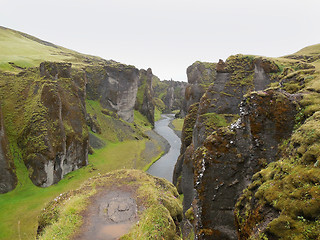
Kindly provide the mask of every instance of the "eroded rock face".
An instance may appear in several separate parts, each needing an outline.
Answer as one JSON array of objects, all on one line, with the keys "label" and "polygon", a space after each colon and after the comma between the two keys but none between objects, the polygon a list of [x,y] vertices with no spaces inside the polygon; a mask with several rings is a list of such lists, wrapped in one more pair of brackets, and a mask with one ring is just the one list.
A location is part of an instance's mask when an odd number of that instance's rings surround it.
[{"label": "eroded rock face", "polygon": [[162,81],[169,85],[168,86],[166,94],[164,98],[163,97],[163,101],[166,107],[165,112],[170,112],[174,110],[179,110],[183,109],[183,105],[185,93],[185,88],[186,90],[187,83],[185,82],[172,81],[172,80],[169,81],[167,80]]},{"label": "eroded rock face", "polygon": [[88,145],[88,133],[86,124],[85,97],[85,81],[84,74],[72,76],[70,64],[62,63],[53,63],[45,62],[40,65],[40,75],[44,77],[41,81],[35,81],[31,83],[30,89],[34,89],[32,94],[27,96],[28,101],[33,102],[34,106],[28,116],[27,123],[18,138],[18,145],[22,150],[22,156],[29,171],[30,177],[33,183],[38,186],[46,187],[58,182],[66,174],[83,166],[87,165]]},{"label": "eroded rock face", "polygon": [[148,71],[142,69],[139,74],[138,95],[135,101],[135,109],[139,111],[145,116],[146,116],[149,122],[154,126],[154,111],[155,107],[153,101],[154,94],[152,86],[152,80],[153,76],[152,71],[150,68],[146,70]]},{"label": "eroded rock face", "polygon": [[186,113],[183,109],[184,109],[185,99],[185,91],[187,84],[186,82],[182,82],[170,80],[164,80],[160,81],[160,79],[154,76],[153,81],[154,99],[156,107],[164,113],[170,113],[175,110],[179,110],[180,112],[178,115],[181,117],[185,117]]},{"label": "eroded rock face", "polygon": [[215,80],[216,74],[216,65],[215,63],[211,63],[199,62],[199,61],[194,63],[190,66],[187,69],[188,84],[185,90],[185,100],[183,112],[187,113],[190,106],[195,103],[199,101],[202,96],[205,92],[208,86]]},{"label": "eroded rock face", "polygon": [[101,106],[105,108],[115,112],[125,121],[132,122],[134,118],[133,111],[138,90],[139,70],[132,66],[122,64],[114,62],[110,62],[102,66],[90,67],[86,68],[87,84],[87,94],[88,98],[92,100],[96,100],[100,101]]},{"label": "eroded rock face", "polygon": [[[186,89],[186,106],[189,108],[193,102],[199,102],[199,106],[196,115],[193,115],[193,126],[188,125],[184,131],[190,131],[189,139],[193,144],[195,150],[202,145],[204,141],[210,133],[219,127],[227,126],[239,117],[239,107],[244,95],[250,92],[264,89],[271,83],[268,73],[276,71],[277,67],[273,62],[259,58],[255,59],[250,59],[249,57],[241,55],[236,55],[228,58],[225,64],[221,59],[218,64],[203,63],[197,62],[190,66],[187,71],[189,84]],[[183,159],[180,155],[174,175],[174,179],[178,179],[181,173]],[[185,150],[183,137],[182,142],[181,155],[183,155]],[[204,93],[205,88],[207,89]]]},{"label": "eroded rock face", "polygon": [[281,140],[289,137],[292,132],[295,121],[296,109],[296,105],[294,96],[276,91],[272,90],[262,92],[254,93],[248,96],[243,102],[241,107],[240,118],[237,122],[228,127],[219,128],[205,139],[203,145],[196,150],[194,156],[194,176],[197,202],[192,206],[196,209],[197,215],[196,233],[199,239],[237,239],[236,228],[234,224],[234,215],[233,210],[237,199],[250,182],[253,175],[267,164],[277,159],[277,147]]},{"label": "eroded rock face", "polygon": [[10,191],[14,189],[16,185],[17,181],[17,178],[15,174],[15,169],[13,161],[12,156],[9,149],[9,145],[4,126],[4,124],[2,112],[0,107],[0,193],[5,193]]},{"label": "eroded rock face", "polygon": [[[197,239],[237,239],[233,210],[237,199],[242,191],[250,183],[252,175],[268,163],[277,159],[277,147],[280,142],[291,134],[294,123],[294,117],[296,113],[295,96],[277,90],[259,91],[267,88],[275,79],[269,74],[279,72],[278,66],[273,62],[266,59],[239,55],[228,57],[226,62],[220,60],[213,71],[208,65],[208,73],[215,71],[204,94],[199,98],[197,111],[193,118],[193,126],[187,126],[186,123],[189,115],[187,115],[183,131],[191,132],[191,137],[188,144],[184,144],[186,139],[182,138],[181,154],[178,159],[174,174],[174,182],[184,195],[184,211],[192,207],[195,217],[195,230]],[[196,101],[195,93],[200,93],[201,91],[187,91],[199,85],[197,76],[200,71],[193,71],[190,76],[191,82],[196,84],[186,89],[186,99]],[[253,93],[244,99],[243,97],[253,91],[258,91],[258,93]],[[203,82],[200,86],[204,86]]]}]

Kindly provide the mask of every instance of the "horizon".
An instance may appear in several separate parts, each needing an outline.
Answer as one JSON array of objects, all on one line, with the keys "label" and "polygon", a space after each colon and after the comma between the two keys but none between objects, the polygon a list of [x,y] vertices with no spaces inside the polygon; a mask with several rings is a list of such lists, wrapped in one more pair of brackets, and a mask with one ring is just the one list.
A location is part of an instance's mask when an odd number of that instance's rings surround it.
[{"label": "horizon", "polygon": [[66,1],[49,1],[31,0],[27,2],[22,2],[3,0],[4,4],[0,11],[0,21],[2,26],[28,34],[60,46],[82,53],[101,57],[107,60],[111,59],[126,64],[133,65],[140,69],[152,68],[153,74],[164,80],[187,81],[186,69],[196,61],[216,62],[220,59],[226,60],[230,55],[243,54],[272,57],[279,57],[294,53],[305,47],[319,43],[320,32],[314,30],[314,23],[320,20],[317,10],[320,6],[320,2],[313,0],[308,0],[304,2],[284,0],[257,1],[249,0],[241,1],[231,0],[216,3],[206,0],[201,0],[196,4],[190,0],[152,2],[144,0],[133,1],[123,0],[111,0],[107,1],[95,0],[89,2],[72,0]]}]

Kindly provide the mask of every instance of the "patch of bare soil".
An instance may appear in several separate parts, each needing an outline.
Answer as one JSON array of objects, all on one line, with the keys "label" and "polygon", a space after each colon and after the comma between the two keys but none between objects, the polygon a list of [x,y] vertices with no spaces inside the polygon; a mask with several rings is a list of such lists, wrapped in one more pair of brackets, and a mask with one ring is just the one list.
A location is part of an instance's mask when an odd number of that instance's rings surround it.
[{"label": "patch of bare soil", "polygon": [[84,222],[80,232],[72,239],[77,240],[115,240],[120,238],[120,237],[128,232],[132,225],[138,221],[137,212],[137,205],[135,200],[131,193],[128,191],[118,189],[116,190],[108,190],[95,195],[91,198],[91,202],[87,210],[84,212],[83,217]]}]

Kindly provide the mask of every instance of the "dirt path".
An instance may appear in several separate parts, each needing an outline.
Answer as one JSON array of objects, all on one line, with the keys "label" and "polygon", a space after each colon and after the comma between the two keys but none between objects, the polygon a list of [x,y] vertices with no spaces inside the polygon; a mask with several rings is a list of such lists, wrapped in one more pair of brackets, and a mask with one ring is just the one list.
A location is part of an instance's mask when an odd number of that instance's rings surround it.
[{"label": "dirt path", "polygon": [[135,200],[132,195],[129,191],[121,190],[118,189],[113,191],[111,190],[105,191],[100,193],[96,195],[91,199],[91,203],[87,209],[84,214],[84,222],[83,226],[81,230],[73,240],[115,240],[128,232],[132,225],[138,221],[137,214],[137,205]]}]

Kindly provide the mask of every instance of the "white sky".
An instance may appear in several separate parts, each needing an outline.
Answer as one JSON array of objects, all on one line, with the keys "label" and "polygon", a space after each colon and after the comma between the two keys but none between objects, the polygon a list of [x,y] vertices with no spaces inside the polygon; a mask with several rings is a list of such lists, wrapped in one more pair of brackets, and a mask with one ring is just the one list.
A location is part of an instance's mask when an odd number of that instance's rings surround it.
[{"label": "white sky", "polygon": [[139,68],[152,68],[154,74],[163,79],[186,80],[186,68],[197,60],[203,61],[216,62],[221,58],[225,60],[230,55],[240,53],[276,57],[293,53],[306,46],[320,43],[320,32],[319,28],[320,20],[320,0],[194,0],[24,0],[0,0],[0,25],[27,33],[61,46],[85,53],[134,65]]}]

